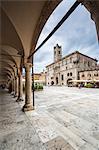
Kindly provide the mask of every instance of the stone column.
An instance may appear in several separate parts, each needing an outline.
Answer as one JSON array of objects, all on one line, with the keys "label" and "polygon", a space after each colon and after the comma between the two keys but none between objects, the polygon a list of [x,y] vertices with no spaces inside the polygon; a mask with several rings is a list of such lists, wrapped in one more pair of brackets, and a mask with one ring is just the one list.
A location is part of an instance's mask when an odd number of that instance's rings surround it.
[{"label": "stone column", "polygon": [[13,77],[12,82],[12,90],[11,95],[14,95],[15,93],[15,79]]},{"label": "stone column", "polygon": [[13,83],[13,87],[14,91],[13,89],[14,93],[13,95],[15,96],[15,78],[14,76]]},{"label": "stone column", "polygon": [[32,84],[31,71],[30,73],[32,65],[31,63],[26,63],[25,68],[26,73],[25,76],[25,105],[23,107],[23,111],[28,111],[33,110],[32,97]]},{"label": "stone column", "polygon": [[12,95],[13,91],[13,80],[11,78],[10,84],[11,90],[9,90],[11,95]]},{"label": "stone column", "polygon": [[12,86],[11,79],[8,83],[8,88],[10,94],[12,91]]},{"label": "stone column", "polygon": [[18,97],[18,76],[16,76],[15,79],[15,97]]},{"label": "stone column", "polygon": [[18,92],[18,97],[16,101],[19,102],[19,101],[23,101],[23,89],[22,76],[22,71],[19,70],[18,77],[18,85],[19,83],[18,89],[19,87]]},{"label": "stone column", "polygon": [[15,98],[15,85],[16,87],[15,82],[15,76],[13,79],[13,94]]},{"label": "stone column", "polygon": [[13,93],[13,78],[11,82],[12,89],[11,94]]}]

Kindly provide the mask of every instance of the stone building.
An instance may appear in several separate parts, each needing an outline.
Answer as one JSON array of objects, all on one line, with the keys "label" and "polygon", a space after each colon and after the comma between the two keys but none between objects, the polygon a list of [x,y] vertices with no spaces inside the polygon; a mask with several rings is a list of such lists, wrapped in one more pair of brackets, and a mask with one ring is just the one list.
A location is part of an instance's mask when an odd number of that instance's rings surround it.
[{"label": "stone building", "polygon": [[46,85],[46,72],[42,71],[44,72],[38,73],[34,73],[34,83],[39,83],[45,85]]},{"label": "stone building", "polygon": [[81,53],[78,51],[76,51],[64,57],[62,57],[62,47],[57,44],[54,48],[54,62],[50,64],[47,67],[46,65],[47,73],[46,77],[47,83],[47,85],[68,85],[69,82],[73,80],[77,80],[80,79],[79,72],[87,70],[87,71],[90,70],[94,70],[92,69],[96,68],[97,64],[97,60]]},{"label": "stone building", "polygon": [[[46,72],[44,71],[40,73],[36,73],[32,74],[34,75],[34,83],[36,83],[46,85]],[[22,80],[23,82],[22,81],[24,88],[25,86],[25,76],[22,76]],[[31,79],[33,79],[33,76],[31,74]]]},{"label": "stone building", "polygon": [[89,80],[95,81],[99,81],[99,67],[98,69],[88,70],[79,72],[80,81],[81,80],[88,80],[91,81]]}]

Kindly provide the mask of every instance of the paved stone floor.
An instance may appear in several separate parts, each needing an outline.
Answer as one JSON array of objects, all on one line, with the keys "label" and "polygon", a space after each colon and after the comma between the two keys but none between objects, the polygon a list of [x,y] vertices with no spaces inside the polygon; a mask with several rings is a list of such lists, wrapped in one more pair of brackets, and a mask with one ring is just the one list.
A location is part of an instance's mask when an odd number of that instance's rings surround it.
[{"label": "paved stone floor", "polygon": [[35,92],[35,110],[30,112],[22,113],[21,109],[25,102],[16,103],[14,98],[9,94],[5,91],[0,91],[0,150],[99,150],[99,89],[82,89],[67,87],[45,87],[43,91]]}]

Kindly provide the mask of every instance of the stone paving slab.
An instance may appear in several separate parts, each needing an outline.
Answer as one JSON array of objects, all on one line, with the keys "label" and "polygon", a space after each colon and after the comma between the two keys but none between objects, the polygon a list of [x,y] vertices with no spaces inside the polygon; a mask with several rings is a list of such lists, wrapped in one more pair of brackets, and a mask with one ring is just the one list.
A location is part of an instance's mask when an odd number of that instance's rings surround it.
[{"label": "stone paving slab", "polygon": [[74,150],[72,146],[68,143],[67,144],[67,140],[66,142],[61,136],[60,136],[56,137],[56,138],[49,141],[45,143],[46,149],[47,150]]},{"label": "stone paving slab", "polygon": [[33,127],[26,126],[28,127],[23,127],[23,128],[16,132],[13,132],[4,136],[1,138],[0,139],[0,150],[26,150],[24,149],[29,150],[38,150],[43,148],[42,144],[36,133],[33,131]]}]

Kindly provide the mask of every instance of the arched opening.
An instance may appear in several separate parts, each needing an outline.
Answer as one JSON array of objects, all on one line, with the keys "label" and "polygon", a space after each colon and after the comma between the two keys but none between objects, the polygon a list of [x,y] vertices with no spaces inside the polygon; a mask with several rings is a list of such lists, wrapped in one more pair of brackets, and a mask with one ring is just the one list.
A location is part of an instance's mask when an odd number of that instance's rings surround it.
[{"label": "arched opening", "polygon": [[67,85],[70,86],[72,86],[72,79],[70,77],[67,81]]},{"label": "arched opening", "polygon": [[51,81],[51,85],[54,85],[54,81]]},{"label": "arched opening", "polygon": [[[62,57],[65,57],[63,56],[68,55],[76,50],[77,50],[80,52],[90,56],[93,58],[97,57],[96,53],[98,53],[98,41],[96,32],[95,23],[91,20],[90,16],[90,12],[84,7],[85,6],[79,5],[73,13],[53,36],[49,39],[45,45],[38,50],[34,58],[37,61],[34,61],[34,69],[36,73],[39,69],[41,72],[44,68],[46,73],[49,72],[49,80],[48,78],[47,84],[47,86],[49,82],[51,86],[52,84],[50,75],[54,77],[55,73],[60,73],[58,72],[62,66],[63,65],[65,66],[66,64],[66,71],[65,76],[67,76],[66,81],[65,79],[62,83],[61,80],[61,76],[59,75],[56,79],[55,77],[53,81],[55,86],[55,84],[62,85],[62,84],[66,85],[69,84],[67,80],[72,77],[74,80],[75,78],[75,71],[71,69],[72,70],[68,70],[70,69],[68,64],[70,63],[76,66],[77,64],[78,66],[79,61],[78,59],[74,60],[74,59],[71,55],[70,59],[65,61],[63,59],[62,63],[62,65],[60,61],[56,66],[50,65],[47,71],[45,65],[52,63],[50,62],[53,62],[54,64],[53,55],[55,55],[57,51],[55,48],[55,44],[59,43],[60,44],[59,46],[63,45],[62,46],[63,53]],[[53,28],[53,26],[55,26],[65,13],[66,9],[68,10],[72,5],[75,1],[76,0],[72,0],[71,2],[67,0],[62,1],[58,7],[57,7],[48,20],[43,29],[40,36],[36,47],[38,47],[46,37],[51,31]],[[93,48],[93,46],[95,50],[96,48],[96,52],[94,54]],[[57,18],[57,13],[59,16],[57,21],[56,17]],[[45,56],[45,61],[43,57],[43,56]],[[63,13],[58,13],[61,11]],[[58,50],[58,55],[60,54]],[[53,47],[54,49],[54,54],[53,51]],[[51,74],[50,73],[51,71],[53,73]],[[92,35],[91,33],[92,31]],[[50,56],[49,54],[50,52]]]},{"label": "arched opening", "polygon": [[58,81],[59,83],[58,78],[58,77],[56,77],[56,85],[58,85]]}]

